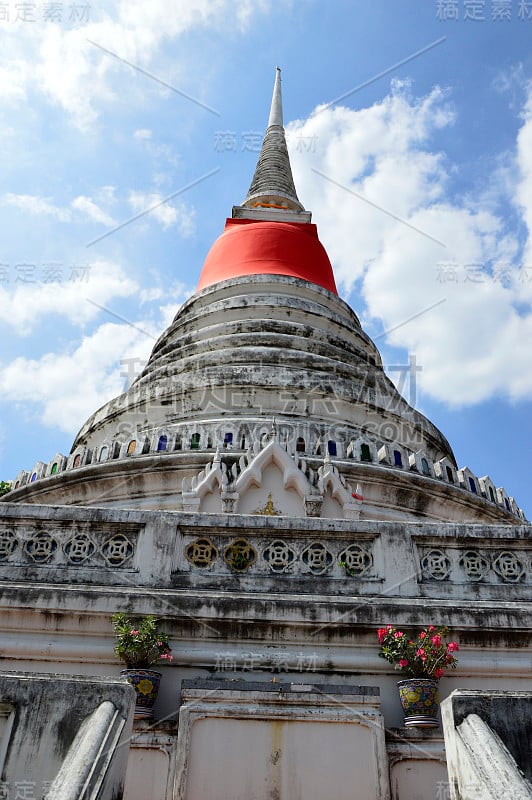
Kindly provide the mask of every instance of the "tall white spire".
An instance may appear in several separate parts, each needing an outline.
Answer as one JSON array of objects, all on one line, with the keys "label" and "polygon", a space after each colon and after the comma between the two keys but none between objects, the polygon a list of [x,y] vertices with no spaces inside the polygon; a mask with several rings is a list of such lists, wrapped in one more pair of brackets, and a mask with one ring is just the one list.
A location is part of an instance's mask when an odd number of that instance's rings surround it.
[{"label": "tall white spire", "polygon": [[268,128],[272,126],[278,126],[283,127],[282,95],[281,86],[281,70],[277,66],[270,112],[268,123]]},{"label": "tall white spire", "polygon": [[269,208],[300,212],[304,212],[304,208],[298,199],[293,179],[283,125],[281,79],[281,70],[277,66],[268,125],[259,156],[255,172],[247,195],[242,205],[249,208]]}]

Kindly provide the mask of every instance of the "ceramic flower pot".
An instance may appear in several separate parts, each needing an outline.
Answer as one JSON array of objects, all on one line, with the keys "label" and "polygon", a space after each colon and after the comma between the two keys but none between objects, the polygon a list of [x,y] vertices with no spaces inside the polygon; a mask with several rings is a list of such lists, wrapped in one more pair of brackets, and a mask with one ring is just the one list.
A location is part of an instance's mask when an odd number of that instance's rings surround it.
[{"label": "ceramic flower pot", "polygon": [[439,698],[438,691],[439,685],[437,680],[429,678],[409,678],[398,682],[399,696],[405,716],[404,725],[408,727],[435,728],[439,725],[437,717],[439,704]]},{"label": "ceramic flower pot", "polygon": [[134,668],[134,669],[123,669],[120,674],[132,685],[136,693],[136,701],[134,719],[149,719],[153,718],[153,706],[158,694],[162,673],[151,670]]}]

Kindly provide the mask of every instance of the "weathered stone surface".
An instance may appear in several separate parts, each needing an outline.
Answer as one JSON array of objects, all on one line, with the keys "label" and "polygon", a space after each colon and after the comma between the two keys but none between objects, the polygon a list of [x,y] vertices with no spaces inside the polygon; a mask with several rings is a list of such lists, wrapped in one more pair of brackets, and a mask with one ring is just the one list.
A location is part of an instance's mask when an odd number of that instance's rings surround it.
[{"label": "weathered stone surface", "polygon": [[[190,502],[182,492],[183,480],[190,482],[213,461],[219,446],[229,479],[243,457],[248,464],[268,442],[274,417],[278,444],[309,479],[324,467],[327,457],[353,492],[358,482],[363,488],[362,519],[423,519],[477,522],[518,522],[521,513],[514,501],[465,470],[458,474],[450,444],[432,423],[407,403],[384,372],[378,350],[363,331],[355,314],[339,297],[316,285],[287,276],[257,275],[223,281],[196,294],[182,306],[173,323],[156,344],[146,368],[129,389],[94,413],[78,434],[68,460],[57,458],[33,471],[18,474],[8,502],[91,505],[138,508],[190,510]],[[272,484],[293,516],[305,516],[304,496],[297,507],[291,506],[282,477]],[[197,510],[222,511],[221,486],[214,487]],[[347,518],[352,512],[327,501],[320,509],[321,516]],[[241,496],[234,510],[246,513],[245,499]],[[265,502],[269,490],[260,484]]]},{"label": "weathered stone surface", "polygon": [[[292,593],[304,592],[316,595],[430,598],[468,605],[471,599],[483,599],[496,605],[513,600],[529,600],[532,577],[530,570],[530,528],[525,526],[464,525],[362,521],[278,516],[135,511],[76,507],[51,507],[0,503],[0,543],[5,543],[0,555],[0,578],[37,584],[104,585],[206,590],[224,587],[224,591]],[[256,556],[244,570],[234,570],[223,553],[234,540],[248,541]]]},{"label": "weathered stone surface", "polygon": [[88,678],[54,674],[16,673],[0,672],[0,722],[4,722],[0,735],[0,772],[4,797],[45,797],[50,800],[115,800],[122,796],[129,741],[133,722],[134,691],[127,683],[113,679]]},{"label": "weathered stone surface", "polygon": [[508,691],[472,691],[456,690],[442,703],[442,714],[447,751],[452,800],[497,800],[502,797],[514,800],[527,800],[532,797],[532,693]]}]

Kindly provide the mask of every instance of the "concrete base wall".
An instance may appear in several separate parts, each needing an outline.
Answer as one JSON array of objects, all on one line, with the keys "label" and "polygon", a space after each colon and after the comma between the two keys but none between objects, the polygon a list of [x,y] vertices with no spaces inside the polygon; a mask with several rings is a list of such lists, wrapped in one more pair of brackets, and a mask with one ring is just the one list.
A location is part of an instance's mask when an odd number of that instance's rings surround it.
[{"label": "concrete base wall", "polygon": [[[274,707],[283,709],[288,744],[296,727],[299,734],[286,752],[312,774],[313,750],[296,750],[300,732],[326,740],[333,774],[345,775],[335,761],[337,735],[353,737],[352,751],[369,745],[341,714],[346,701],[354,720],[359,712],[344,699],[356,687],[372,687],[378,691],[379,751],[369,793],[378,785],[382,796],[400,800],[446,797],[445,754],[442,733],[405,731],[396,686],[399,676],[378,654],[376,628],[390,622],[407,630],[430,624],[447,624],[460,644],[458,669],[440,681],[442,699],[455,688],[532,691],[530,668],[530,528],[514,526],[412,524],[272,516],[154,512],[3,504],[0,528],[0,668],[91,676],[118,675],[121,668],[115,657],[111,615],[120,610],[132,615],[157,614],[169,634],[174,661],[161,667],[163,679],[155,710],[156,726],[136,723],[126,779],[126,800],[144,800],[150,790],[153,800],[171,800],[204,791],[200,776],[181,786],[185,711],[201,700],[208,719],[223,709],[220,719],[254,721],[256,711],[267,707],[275,684],[309,684],[320,688],[305,706],[315,727],[299,728],[310,721],[284,699]],[[221,679],[234,688],[242,680],[250,684],[242,699],[216,700]],[[196,742],[189,724],[190,744],[203,764],[213,728],[205,726]],[[273,736],[270,708],[250,735],[264,743]],[[244,540],[250,560],[243,565],[231,561],[231,546]],[[247,723],[223,729],[244,748]],[[199,698],[191,695],[190,681],[213,681]],[[291,779],[281,771],[275,779],[286,795]],[[322,697],[335,694],[333,713]],[[343,796],[331,777],[331,796]],[[228,783],[225,792],[243,791],[241,786]],[[333,693],[324,688],[332,683],[339,688]],[[349,555],[350,573],[342,566]]]}]

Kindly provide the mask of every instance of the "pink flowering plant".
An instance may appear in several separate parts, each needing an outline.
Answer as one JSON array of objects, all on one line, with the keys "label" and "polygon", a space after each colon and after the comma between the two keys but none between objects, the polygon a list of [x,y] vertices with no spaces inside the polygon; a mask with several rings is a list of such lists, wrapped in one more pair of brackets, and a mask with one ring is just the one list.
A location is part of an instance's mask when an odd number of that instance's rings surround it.
[{"label": "pink flowering plant", "polygon": [[117,613],[112,618],[112,623],[117,639],[117,643],[114,649],[116,656],[123,661],[128,669],[148,669],[162,659],[168,662],[172,661],[171,649],[168,642],[169,635],[159,630],[159,621],[154,615],[148,615],[133,621],[123,613]]},{"label": "pink flowering plant", "polygon": [[391,625],[387,626],[377,630],[380,647],[379,656],[385,659],[405,676],[415,678],[429,678],[438,679],[442,677],[445,669],[454,669],[457,665],[457,658],[452,654],[459,649],[459,645],[453,641],[445,641],[448,634],[448,628],[444,626],[437,627],[430,625],[419,632],[416,636],[412,636]]}]

